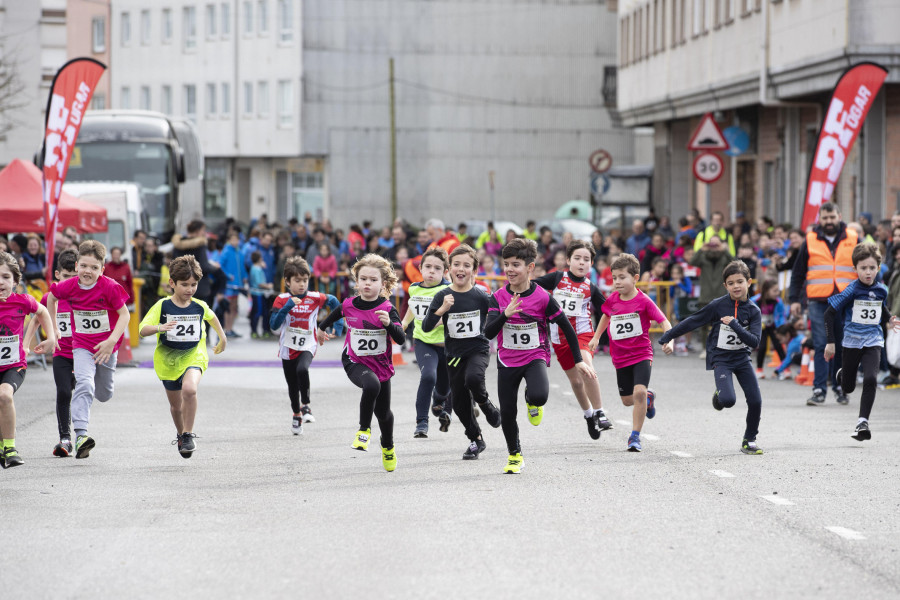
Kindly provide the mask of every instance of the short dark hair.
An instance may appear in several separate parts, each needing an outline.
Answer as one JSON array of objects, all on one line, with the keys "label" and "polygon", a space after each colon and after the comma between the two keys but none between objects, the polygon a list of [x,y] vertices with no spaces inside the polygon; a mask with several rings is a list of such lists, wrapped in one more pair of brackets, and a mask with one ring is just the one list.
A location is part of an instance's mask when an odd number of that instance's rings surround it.
[{"label": "short dark hair", "polygon": [[283,274],[284,280],[288,281],[296,276],[304,277],[309,277],[311,273],[309,265],[305,259],[298,256],[289,258],[285,263]]},{"label": "short dark hair", "polygon": [[863,259],[874,258],[877,264],[881,265],[882,257],[881,253],[876,245],[871,243],[861,243],[854,247],[852,254],[852,261],[855,268]]},{"label": "short dark hair", "polygon": [[460,255],[465,255],[471,257],[473,268],[477,268],[479,264],[476,251],[472,247],[467,244],[459,244],[450,254],[447,261],[452,263],[453,258]]},{"label": "short dark hair", "polygon": [[819,208],[819,213],[824,212],[839,212],[838,206],[832,202],[826,202],[821,204]]},{"label": "short dark hair", "polygon": [[422,256],[422,259],[420,265],[424,263],[425,259],[429,257],[435,257],[441,261],[445,270],[449,268],[449,259],[446,250],[439,246],[433,246],[435,247],[428,248]]},{"label": "short dark hair", "polygon": [[63,251],[58,255],[57,262],[57,270],[72,272],[74,272],[77,264],[78,253],[73,249],[70,248]]},{"label": "short dark hair", "polygon": [[581,249],[585,249],[589,251],[592,263],[597,255],[592,243],[581,240],[574,240],[567,245],[566,252],[567,259],[570,259],[575,250]]},{"label": "short dark hair", "polygon": [[637,276],[640,272],[640,263],[636,257],[632,254],[622,253],[614,260],[610,266],[610,271],[619,270],[624,270],[633,276]]},{"label": "short dark hair", "polygon": [[253,251],[250,256],[251,260],[251,263],[255,264],[256,263],[260,260],[262,259],[262,254],[258,251]]},{"label": "short dark hair", "polygon": [[202,270],[200,265],[196,258],[192,255],[185,255],[176,258],[169,264],[169,273],[170,279],[176,282],[189,280],[192,277],[198,281],[202,278]]},{"label": "short dark hair", "polygon": [[199,231],[205,227],[205,222],[201,220],[197,219],[198,220],[193,220],[189,222],[186,229],[188,233],[195,233]]},{"label": "short dark hair", "polygon": [[502,249],[502,259],[509,259],[516,258],[524,261],[528,264],[536,262],[537,256],[537,244],[532,240],[521,238],[516,238],[507,243]]},{"label": "short dark hair", "polygon": [[790,323],[786,323],[776,328],[776,333],[782,335],[789,336],[787,337],[794,338],[796,335],[796,329]]},{"label": "short dark hair", "polygon": [[749,268],[747,266],[742,260],[735,260],[726,265],[723,271],[723,281],[726,281],[730,276],[738,274],[742,275],[749,281],[751,277]]}]

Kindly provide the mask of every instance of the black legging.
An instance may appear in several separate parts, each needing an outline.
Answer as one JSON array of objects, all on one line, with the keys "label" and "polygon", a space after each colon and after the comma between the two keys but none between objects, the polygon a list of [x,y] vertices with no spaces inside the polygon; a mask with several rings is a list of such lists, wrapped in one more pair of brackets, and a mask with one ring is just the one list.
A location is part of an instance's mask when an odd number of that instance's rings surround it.
[{"label": "black legging", "polygon": [[785,353],[776,336],[776,328],[773,326],[767,326],[762,329],[760,341],[757,354],[757,368],[759,369],[763,368],[767,352],[768,340],[771,339],[774,348],[781,361],[783,361],[785,357]]},{"label": "black legging", "polygon": [[381,382],[372,370],[363,365],[349,362],[345,366],[345,370],[351,382],[362,389],[362,395],[360,403],[360,413],[359,426],[362,431],[370,429],[373,414],[377,418],[381,432],[381,444],[383,448],[393,448],[393,433],[394,417],[390,407],[391,399],[391,379]]},{"label": "black legging", "polygon": [[749,441],[756,441],[761,413],[761,396],[757,379],[750,360],[737,366],[715,366],[714,373],[719,403],[726,408],[733,407],[737,400],[732,378],[733,374],[744,391],[746,401],[748,405],[744,438]]},{"label": "black legging", "polygon": [[465,433],[469,440],[473,441],[481,437],[481,430],[473,411],[472,398],[475,402],[482,403],[488,401],[489,397],[485,384],[485,372],[490,360],[490,353],[486,351],[482,353],[470,355],[464,358],[449,358],[447,369],[449,373],[451,396],[458,399],[454,406],[456,415],[465,428]]},{"label": "black legging", "polygon": [[60,439],[65,438],[70,438],[70,409],[72,393],[75,383],[73,359],[60,356],[54,356],[52,360],[52,368],[57,391],[56,406],[56,412]]},{"label": "black legging", "polygon": [[301,398],[304,405],[310,404],[310,389],[309,368],[314,355],[308,351],[301,351],[299,356],[293,359],[282,359],[283,371],[288,387],[288,392],[291,405],[294,414],[299,414],[301,408],[300,403]]},{"label": "black legging", "polygon": [[[502,421],[501,425],[510,455],[521,452],[518,434],[519,430],[516,422],[518,390],[520,383],[524,379],[526,383],[525,395],[527,404],[542,406],[546,404],[549,394],[549,385],[546,362],[540,358],[532,361],[526,365],[518,367],[498,366],[498,397]],[[463,403],[458,401],[458,405]]]},{"label": "black legging", "polygon": [[447,413],[452,413],[452,406],[448,396],[450,392],[450,387],[446,365],[447,361],[444,347],[426,343],[415,339],[414,344],[416,358],[420,371],[420,380],[416,400],[416,424],[428,424],[429,409],[433,397],[434,404],[442,405]]},{"label": "black legging", "polygon": [[881,352],[881,347],[849,348],[844,346],[843,353],[841,380],[840,384],[844,393],[848,394],[854,391],[856,386],[857,371],[861,365],[863,372],[863,387],[860,402],[859,417],[868,420],[873,406],[877,387],[877,376],[880,362]]}]

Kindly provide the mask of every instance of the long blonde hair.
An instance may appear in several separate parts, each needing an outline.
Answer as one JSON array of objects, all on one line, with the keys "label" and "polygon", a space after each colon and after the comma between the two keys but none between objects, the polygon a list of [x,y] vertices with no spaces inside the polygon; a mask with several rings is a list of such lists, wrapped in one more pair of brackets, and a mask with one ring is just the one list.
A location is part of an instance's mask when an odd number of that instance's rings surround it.
[{"label": "long blonde hair", "polygon": [[398,285],[399,279],[395,273],[390,261],[379,255],[370,253],[364,256],[354,264],[351,270],[351,277],[356,282],[360,268],[371,267],[377,269],[380,273],[382,279],[383,285],[382,291],[380,295],[384,297],[389,297],[394,288]]}]

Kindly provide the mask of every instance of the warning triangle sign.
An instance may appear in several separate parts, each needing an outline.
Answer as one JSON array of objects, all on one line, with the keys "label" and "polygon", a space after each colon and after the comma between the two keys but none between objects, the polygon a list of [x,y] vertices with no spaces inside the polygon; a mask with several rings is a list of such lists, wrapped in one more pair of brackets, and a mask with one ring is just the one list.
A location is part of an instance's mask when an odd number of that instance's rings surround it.
[{"label": "warning triangle sign", "polygon": [[691,138],[686,149],[694,151],[701,151],[718,150],[723,151],[729,149],[729,145],[719,127],[716,123],[711,113],[706,113]]}]

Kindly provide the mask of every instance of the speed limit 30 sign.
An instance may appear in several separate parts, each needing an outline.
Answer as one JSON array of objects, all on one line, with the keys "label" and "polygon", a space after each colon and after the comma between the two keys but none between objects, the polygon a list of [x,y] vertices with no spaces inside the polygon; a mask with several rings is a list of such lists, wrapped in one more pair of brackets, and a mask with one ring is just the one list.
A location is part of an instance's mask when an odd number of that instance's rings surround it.
[{"label": "speed limit 30 sign", "polygon": [[724,164],[722,160],[718,155],[709,152],[705,152],[698,155],[693,162],[693,172],[695,177],[699,180],[705,183],[713,183],[723,176]]}]

